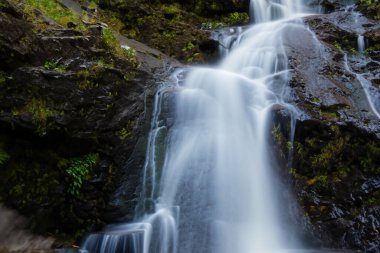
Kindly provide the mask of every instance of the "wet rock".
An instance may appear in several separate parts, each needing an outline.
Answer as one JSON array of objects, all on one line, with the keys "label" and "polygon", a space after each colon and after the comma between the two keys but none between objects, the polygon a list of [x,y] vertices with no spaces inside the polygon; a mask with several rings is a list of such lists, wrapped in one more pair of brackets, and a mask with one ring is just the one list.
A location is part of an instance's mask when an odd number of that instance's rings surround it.
[{"label": "wet rock", "polygon": [[380,179],[373,178],[373,179],[368,180],[364,183],[362,184],[361,189],[365,194],[371,193],[379,189],[380,189]]},{"label": "wet rock", "polygon": [[[354,23],[352,13],[335,12],[327,15],[308,16],[305,20],[310,27],[311,32],[297,25],[289,26],[284,39],[291,70],[290,85],[292,89],[287,99],[299,109],[294,136],[292,163],[284,165],[285,169],[284,178],[290,177],[290,184],[295,186],[295,193],[306,216],[300,224],[304,227],[305,233],[313,236],[315,241],[326,247],[352,249],[358,250],[375,249],[373,245],[377,245],[379,216],[378,211],[379,201],[378,176],[380,160],[376,157],[380,156],[380,121],[370,108],[367,98],[359,81],[353,72],[363,73],[375,88],[380,68],[370,53],[362,55],[356,51],[358,34],[366,34],[364,38],[375,37],[379,24],[359,15]],[[289,131],[285,126],[279,133],[271,131],[276,143],[280,148],[280,159],[288,158],[289,148],[286,144],[290,142]],[[290,121],[280,108],[276,110],[277,121]],[[368,39],[372,45],[377,42]]]},{"label": "wet rock", "polygon": [[[362,87],[360,83],[352,73],[346,69],[342,50],[348,50],[356,46],[356,28],[348,26],[350,15],[346,13],[333,13],[328,15],[307,17],[307,22],[315,32],[315,34],[305,31],[301,28],[291,28],[294,30],[289,32],[289,43],[295,47],[289,49],[290,63],[291,67],[295,70],[291,82],[295,92],[301,102],[297,104],[312,118],[329,122],[333,122],[340,125],[353,124],[370,132],[379,133],[379,126],[376,116],[368,111],[369,105],[366,96],[362,91]],[[296,41],[301,38],[305,42],[301,45]],[[321,41],[316,40],[315,35]],[[363,19],[366,23],[369,20]],[[368,123],[363,124],[363,121]]]},{"label": "wet rock", "polygon": [[[136,63],[111,53],[104,43],[98,32],[83,33],[75,30],[49,27],[42,32],[37,32],[16,7],[6,1],[8,7],[4,10],[0,7],[0,72],[2,76],[0,95],[0,153],[5,154],[6,162],[1,161],[1,180],[0,196],[1,202],[18,210],[30,218],[30,227],[35,232],[43,234],[50,233],[66,240],[81,239],[84,232],[99,229],[105,224],[132,217],[138,196],[138,189],[145,157],[146,140],[149,130],[156,84],[168,75],[178,63],[163,54],[144,45],[136,48]],[[71,191],[75,179],[68,172],[71,167],[75,172],[75,161],[86,168],[85,176],[81,178],[80,186]],[[118,191],[125,192],[125,198],[119,198]],[[12,7],[16,12],[8,11]],[[141,67],[135,66],[140,62]]]}]

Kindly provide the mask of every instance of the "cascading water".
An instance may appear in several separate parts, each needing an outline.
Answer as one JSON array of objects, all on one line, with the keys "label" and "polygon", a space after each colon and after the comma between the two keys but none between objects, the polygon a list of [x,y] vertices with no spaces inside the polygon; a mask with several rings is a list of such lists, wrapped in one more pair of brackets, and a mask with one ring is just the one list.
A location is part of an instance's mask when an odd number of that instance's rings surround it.
[{"label": "cascading water", "polygon": [[[100,234],[91,235],[82,246],[91,252],[111,253],[115,252],[170,253],[225,253],[236,252],[240,253],[269,252],[300,247],[286,216],[285,206],[281,199],[281,191],[273,171],[274,164],[269,155],[270,114],[273,106],[278,104],[291,108],[284,100],[289,74],[285,49],[282,40],[283,34],[288,26],[294,25],[294,19],[303,12],[301,1],[293,0],[253,0],[250,4],[255,25],[240,34],[234,41],[231,51],[218,68],[196,68],[188,73],[184,82],[174,87],[164,88],[158,97],[145,167],[143,196],[138,208],[136,223],[124,225],[112,226]],[[173,113],[173,122],[165,124],[161,114],[162,99],[170,94],[175,109]]]},{"label": "cascading water", "polygon": [[358,51],[362,53],[363,51],[364,53],[365,47],[365,43],[364,36],[362,35],[358,35],[357,41],[358,47]]}]

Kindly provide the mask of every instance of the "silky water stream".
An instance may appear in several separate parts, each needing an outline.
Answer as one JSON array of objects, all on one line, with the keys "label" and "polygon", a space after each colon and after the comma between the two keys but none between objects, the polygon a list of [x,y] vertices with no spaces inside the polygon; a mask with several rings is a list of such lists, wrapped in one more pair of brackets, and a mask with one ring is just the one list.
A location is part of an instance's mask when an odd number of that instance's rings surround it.
[{"label": "silky water stream", "polygon": [[230,253],[278,252],[302,247],[297,238],[287,207],[288,203],[282,198],[283,190],[275,174],[275,164],[269,150],[270,120],[273,107],[279,105],[291,112],[296,110],[286,102],[289,76],[286,51],[282,41],[283,35],[290,26],[304,26],[298,18],[304,11],[302,1],[292,0],[251,0],[251,7],[254,23],[250,28],[233,30],[223,41],[229,44],[225,59],[215,68],[197,68],[181,71],[172,77],[176,79],[173,85],[164,85],[157,96],[144,173],[141,201],[137,208],[135,223],[110,226],[102,233],[89,235],[82,248],[92,253],[117,253],[121,252],[146,253]]}]

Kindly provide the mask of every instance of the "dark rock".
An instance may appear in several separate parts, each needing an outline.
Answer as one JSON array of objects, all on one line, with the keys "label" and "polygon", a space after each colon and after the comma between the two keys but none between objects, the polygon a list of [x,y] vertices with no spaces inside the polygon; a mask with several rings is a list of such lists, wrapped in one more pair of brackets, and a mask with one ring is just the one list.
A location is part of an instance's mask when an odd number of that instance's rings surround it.
[{"label": "dark rock", "polygon": [[[100,37],[99,26],[94,27],[92,32],[84,34],[75,30],[49,27],[42,32],[37,33],[33,26],[22,15],[18,15],[17,8],[6,1],[6,9],[0,8],[0,68],[8,77],[1,83],[0,98],[0,152],[5,152],[10,156],[6,163],[1,164],[0,189],[0,198],[3,203],[16,209],[30,218],[30,226],[36,233],[49,234],[67,235],[71,238],[80,239],[85,231],[99,229],[106,223],[111,223],[132,216],[135,207],[145,155],[146,140],[150,126],[154,95],[156,91],[156,83],[163,80],[178,63],[158,51],[136,43],[136,62],[142,62],[139,69],[135,63],[110,53]],[[93,165],[87,166],[89,170],[85,177],[81,179],[82,185],[74,195],[69,190],[74,180],[67,171],[75,160],[86,163],[85,157],[92,154],[96,157]],[[124,199],[118,197],[119,189],[125,190]]]},{"label": "dark rock", "polygon": [[363,191],[367,194],[377,190],[380,189],[380,179],[372,178],[374,179],[371,179],[362,184],[361,189]]},{"label": "dark rock", "polygon": [[[228,17],[228,14],[236,12],[249,12],[249,1],[245,0],[201,1],[197,0],[181,1],[156,1],[156,5],[152,5],[149,1],[145,0],[141,1],[128,0],[123,2],[117,1],[100,1],[99,6],[104,9],[111,10],[118,14],[125,26],[122,32],[125,36],[130,37],[159,50],[183,63],[193,63],[198,62],[205,63],[214,62],[217,56],[215,49],[216,44],[210,40],[210,31],[199,28],[206,23],[211,23],[210,18],[216,22],[220,22],[221,17]],[[168,8],[169,5],[176,5],[172,9]]]},{"label": "dark rock", "polygon": [[72,29],[78,27],[78,24],[74,22],[68,22],[67,25],[68,28]]},{"label": "dark rock", "polygon": [[[327,15],[310,16],[305,19],[312,32],[306,30],[301,26],[294,25],[287,28],[284,40],[289,60],[289,65],[292,70],[290,84],[292,89],[287,99],[299,109],[294,136],[292,141],[289,127],[291,118],[286,108],[273,108],[275,122],[281,123],[279,128],[271,128],[275,144],[279,151],[279,158],[284,168],[284,176],[295,188],[295,194],[306,215],[300,223],[306,234],[313,236],[311,240],[325,247],[351,249],[356,250],[377,249],[379,219],[378,208],[380,204],[378,178],[380,159],[380,122],[369,106],[367,98],[359,81],[353,72],[364,73],[375,88],[379,67],[375,60],[364,55],[356,52],[358,31],[368,37],[376,38],[378,24],[360,15],[356,23],[352,23],[352,13],[335,12]],[[289,153],[288,143],[293,141],[293,153],[291,164],[287,164]],[[376,40],[367,39],[373,46]],[[366,62],[362,68],[362,58]],[[347,68],[346,63],[352,70]]]}]

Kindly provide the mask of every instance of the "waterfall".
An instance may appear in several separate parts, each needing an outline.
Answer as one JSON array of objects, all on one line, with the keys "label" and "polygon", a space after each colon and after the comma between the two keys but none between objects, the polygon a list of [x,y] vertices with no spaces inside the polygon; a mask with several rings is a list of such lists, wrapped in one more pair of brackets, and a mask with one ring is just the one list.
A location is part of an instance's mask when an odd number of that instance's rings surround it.
[{"label": "waterfall", "polygon": [[[186,73],[186,79],[178,78],[175,85],[163,88],[157,96],[144,173],[144,188],[136,217],[136,222],[131,224],[111,226],[99,234],[91,235],[82,247],[93,253],[135,252],[142,253],[247,253],[279,251],[301,247],[290,224],[282,194],[282,189],[274,171],[275,163],[269,154],[270,124],[271,114],[274,104],[293,109],[286,103],[287,87],[290,73],[287,65],[288,61],[285,46],[282,39],[286,29],[294,24],[303,11],[302,1],[292,0],[252,0],[250,7],[254,22],[250,28],[232,35],[235,39],[227,38],[229,50],[223,61],[216,68],[195,68]],[[169,121],[163,117],[168,114],[172,116]]]},{"label": "waterfall", "polygon": [[365,43],[364,36],[362,35],[358,35],[357,42],[358,47],[358,51],[362,53],[363,52],[365,51]]}]

